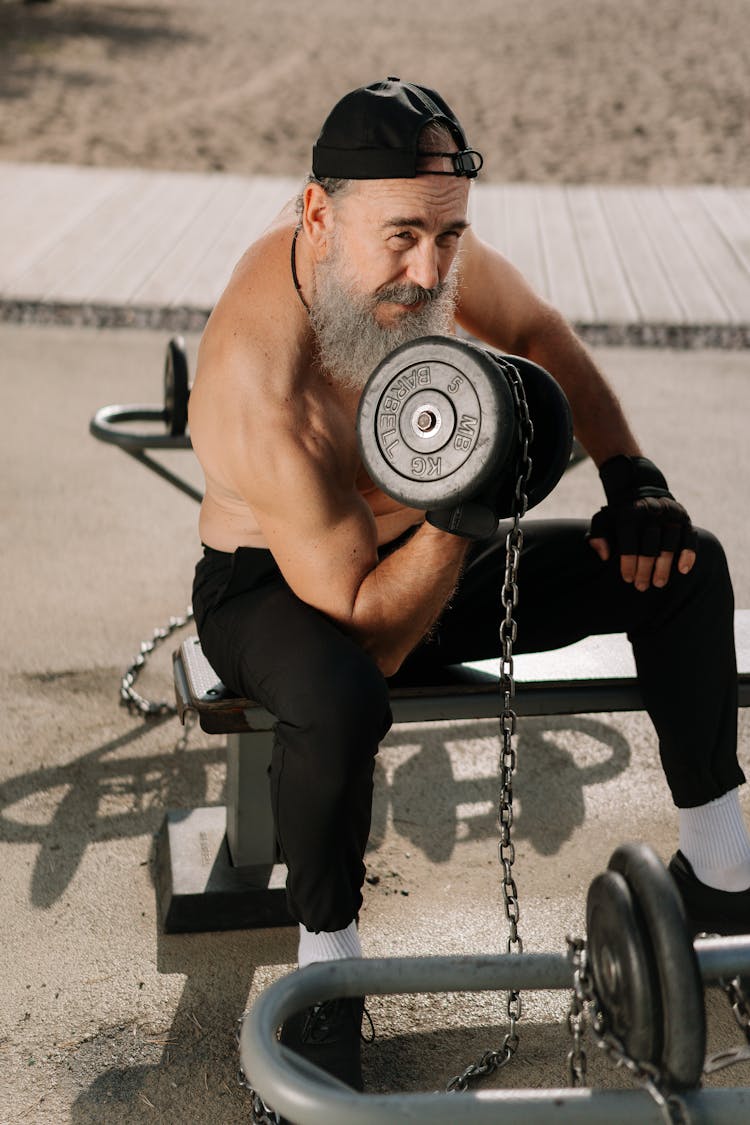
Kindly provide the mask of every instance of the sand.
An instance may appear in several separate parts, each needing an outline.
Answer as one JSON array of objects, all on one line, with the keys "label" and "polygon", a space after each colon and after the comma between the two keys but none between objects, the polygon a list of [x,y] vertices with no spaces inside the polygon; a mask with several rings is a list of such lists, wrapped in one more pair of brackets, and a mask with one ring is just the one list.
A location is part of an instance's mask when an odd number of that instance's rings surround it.
[{"label": "sand", "polygon": [[150,4],[129,0],[24,4],[17,0],[0,0],[0,159],[298,175],[307,172],[311,144],[330,105],[349,88],[392,74],[437,87],[455,107],[473,144],[485,153],[488,178],[500,181],[688,184],[704,183],[744,184],[750,182],[750,15],[746,0],[488,0],[381,0],[376,6],[349,0],[275,0],[159,0]]}]

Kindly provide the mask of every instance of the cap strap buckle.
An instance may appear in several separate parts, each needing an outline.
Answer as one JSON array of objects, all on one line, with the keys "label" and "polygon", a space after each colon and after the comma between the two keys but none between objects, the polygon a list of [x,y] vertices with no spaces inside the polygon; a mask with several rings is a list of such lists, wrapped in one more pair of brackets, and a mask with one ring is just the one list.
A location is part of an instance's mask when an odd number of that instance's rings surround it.
[{"label": "cap strap buckle", "polygon": [[419,150],[418,157],[438,157],[450,160],[452,167],[452,171],[425,169],[416,174],[426,174],[476,178],[484,163],[482,154],[472,149],[465,149],[457,152],[439,152]]}]

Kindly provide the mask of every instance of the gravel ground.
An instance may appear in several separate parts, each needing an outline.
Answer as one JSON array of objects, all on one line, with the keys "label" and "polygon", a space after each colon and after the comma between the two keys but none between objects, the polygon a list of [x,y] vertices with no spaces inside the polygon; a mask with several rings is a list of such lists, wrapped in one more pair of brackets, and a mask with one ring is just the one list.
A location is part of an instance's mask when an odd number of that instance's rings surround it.
[{"label": "gravel ground", "polygon": [[307,170],[310,146],[331,104],[347,90],[393,73],[440,89],[458,112],[473,144],[485,152],[489,179],[533,182],[748,183],[750,176],[750,21],[746,0],[539,0],[524,4],[500,0],[415,0],[409,5],[387,0],[370,7],[337,0],[263,2],[259,0],[157,0],[147,5],[136,0],[104,0],[23,5],[19,0],[0,0],[0,159],[297,175]]}]

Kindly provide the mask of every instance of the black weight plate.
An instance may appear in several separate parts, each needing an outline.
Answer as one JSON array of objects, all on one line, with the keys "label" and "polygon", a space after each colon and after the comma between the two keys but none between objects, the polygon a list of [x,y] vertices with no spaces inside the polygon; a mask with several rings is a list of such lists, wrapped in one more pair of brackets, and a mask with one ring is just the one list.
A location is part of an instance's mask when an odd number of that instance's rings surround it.
[{"label": "black weight plate", "polygon": [[372,373],[361,397],[357,419],[357,432],[363,464],[371,477],[385,493],[414,508],[449,507],[475,493],[491,476],[500,474],[513,455],[517,435],[512,392],[488,353],[451,337],[421,337],[394,350]]},{"label": "black weight plate", "polygon": [[697,1086],[700,1080],[706,1048],[706,1030],[702,981],[696,954],[691,940],[681,899],[674,883],[663,863],[650,846],[642,843],[621,844],[610,857],[609,869],[623,875],[631,890],[636,906],[642,913],[645,927],[650,939],[659,980],[663,1018],[663,1045],[660,1066],[671,1086],[676,1089],[688,1089]]},{"label": "black weight plate", "polygon": [[186,431],[188,419],[188,401],[189,397],[188,366],[184,340],[180,335],[169,340],[166,352],[164,374],[164,418],[168,431],[172,436],[183,435]]},{"label": "black weight plate", "polygon": [[661,1007],[658,976],[643,924],[636,912],[632,894],[624,877],[616,871],[606,871],[595,877],[590,885],[587,898],[587,940],[592,972],[597,992],[611,1029],[622,1042],[630,1057],[643,1061],[658,1062],[661,1056]]},{"label": "black weight plate", "polygon": [[[495,353],[499,361],[510,363],[515,367],[522,381],[534,430],[533,442],[530,448],[532,468],[527,489],[528,509],[533,508],[548,496],[558,483],[569,464],[573,441],[572,415],[566,396],[557,382],[544,368],[526,358],[499,353]],[[502,494],[499,512],[502,517],[512,515],[515,482]]]}]

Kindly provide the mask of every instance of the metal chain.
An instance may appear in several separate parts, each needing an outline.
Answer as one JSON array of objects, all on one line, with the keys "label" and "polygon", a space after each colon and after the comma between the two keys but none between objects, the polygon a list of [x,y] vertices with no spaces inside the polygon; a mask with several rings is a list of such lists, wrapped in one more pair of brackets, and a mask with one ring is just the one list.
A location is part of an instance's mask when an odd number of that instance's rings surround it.
[{"label": "metal chain", "polygon": [[[252,1125],[280,1125],[281,1119],[278,1113],[269,1107],[249,1082],[240,1062],[238,1069],[238,1084],[250,1094],[250,1115],[249,1119]],[[239,1051],[242,1027],[245,1019],[250,1013],[246,1010],[238,1020],[235,1036],[236,1044]]]},{"label": "metal chain", "polygon": [[590,1010],[593,1015],[590,1022],[597,1044],[617,1066],[626,1068],[646,1090],[659,1108],[666,1125],[690,1125],[691,1119],[685,1101],[667,1088],[664,1074],[653,1064],[633,1059],[629,1056],[623,1043],[609,1028],[607,1017],[596,992],[592,976],[589,971],[587,946],[583,939],[567,936],[568,952],[572,964],[574,985],[567,1025],[573,1038],[573,1046],[567,1056],[570,1082],[573,1087],[586,1085],[586,1054],[583,1041]]},{"label": "metal chain", "polygon": [[177,713],[176,705],[164,701],[160,702],[149,701],[136,691],[134,685],[154,650],[172,635],[176,631],[188,624],[193,618],[192,606],[188,608],[184,616],[178,617],[170,617],[167,627],[155,629],[151,639],[141,643],[139,652],[122,677],[120,689],[120,702],[131,714],[149,718],[167,717]]},{"label": "metal chain", "polygon": [[737,1046],[719,1050],[706,1058],[704,1066],[704,1074],[710,1074],[740,1062],[748,1061],[750,1057],[750,1008],[747,996],[742,986],[742,979],[738,976],[728,981],[721,980],[720,984],[727,997],[736,1021],[745,1038],[746,1042]]},{"label": "metal chain", "polygon": [[567,1056],[569,1084],[572,1088],[582,1088],[587,1086],[587,1055],[584,1043],[584,1039],[587,1027],[587,1012],[586,1008],[588,987],[589,982],[586,976],[586,955],[585,944],[582,939],[567,936],[569,954],[573,969],[573,987],[567,1019],[568,1030],[572,1040],[572,1046]]},{"label": "metal chain", "polygon": [[[513,793],[512,782],[517,762],[513,741],[517,717],[511,703],[515,693],[513,655],[513,645],[517,638],[517,623],[513,615],[518,603],[518,575],[523,538],[520,522],[528,507],[528,484],[532,468],[532,461],[529,450],[533,439],[533,427],[522,381],[516,367],[504,360],[494,357],[508,378],[513,395],[519,434],[518,466],[519,472],[514,493],[513,522],[506,539],[505,577],[501,592],[501,602],[504,612],[499,631],[501,644],[500,683],[503,705],[500,717],[501,746],[500,765],[500,792],[498,806],[499,845],[498,854],[501,867],[503,900],[509,931],[506,948],[508,953],[522,953],[523,944],[518,928],[520,913],[517,888],[513,873],[515,850],[511,835],[513,820]],[[522,1014],[521,994],[512,988],[507,995],[508,1030],[499,1049],[486,1051],[477,1062],[472,1063],[448,1082],[448,1092],[465,1092],[471,1081],[481,1078],[505,1066],[513,1059],[519,1044],[517,1026]]]},{"label": "metal chain", "polygon": [[729,1000],[736,1022],[750,1044],[750,1009],[748,1005],[748,999],[743,989],[741,978],[738,976],[727,982],[722,982],[722,986]]}]

